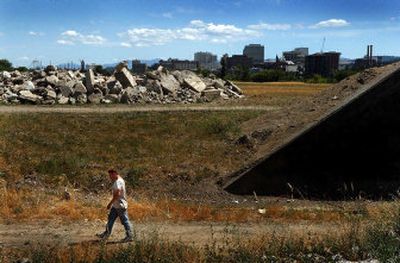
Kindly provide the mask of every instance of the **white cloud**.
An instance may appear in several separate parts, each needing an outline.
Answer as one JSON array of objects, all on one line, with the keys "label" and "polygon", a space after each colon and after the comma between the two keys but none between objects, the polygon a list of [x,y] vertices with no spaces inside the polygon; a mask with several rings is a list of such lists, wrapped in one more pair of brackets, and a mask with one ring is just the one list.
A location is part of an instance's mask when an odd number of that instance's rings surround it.
[{"label": "white cloud", "polygon": [[321,21],[314,25],[313,25],[309,27],[315,29],[322,28],[341,27],[349,26],[350,24],[350,23],[343,19],[328,19],[330,20]]},{"label": "white cloud", "polygon": [[200,41],[208,41],[214,43],[225,43],[229,41],[234,41],[243,40],[260,36],[261,34],[259,31],[251,29],[241,28],[234,25],[226,24],[222,24],[206,23],[201,20],[194,20],[189,23],[189,25],[181,28],[170,29],[158,28],[134,28],[130,29],[125,32],[118,34],[121,38],[125,39],[124,43],[129,43],[133,46],[141,47],[144,46],[153,46],[162,45],[177,40]]},{"label": "white cloud", "polygon": [[291,29],[293,27],[289,24],[276,24],[262,23],[258,23],[260,24],[249,25],[248,27],[249,29],[258,30],[268,30],[273,31],[282,30],[282,31]]},{"label": "white cloud", "polygon": [[74,30],[67,30],[61,34],[61,38],[56,42],[62,45],[73,45],[78,43],[88,45],[100,45],[104,44],[107,41],[103,36],[91,34],[85,35]]},{"label": "white cloud", "polygon": [[125,42],[121,42],[120,45],[123,47],[131,47],[133,46],[129,43]]},{"label": "white cloud", "polygon": [[79,33],[74,30],[68,30],[64,32],[60,35],[72,37],[76,37],[79,36]]},{"label": "white cloud", "polygon": [[73,45],[75,44],[71,41],[61,39],[56,41],[58,42],[56,43],[63,45]]},{"label": "white cloud", "polygon": [[42,32],[29,31],[28,34],[31,36],[44,36],[44,33]]}]

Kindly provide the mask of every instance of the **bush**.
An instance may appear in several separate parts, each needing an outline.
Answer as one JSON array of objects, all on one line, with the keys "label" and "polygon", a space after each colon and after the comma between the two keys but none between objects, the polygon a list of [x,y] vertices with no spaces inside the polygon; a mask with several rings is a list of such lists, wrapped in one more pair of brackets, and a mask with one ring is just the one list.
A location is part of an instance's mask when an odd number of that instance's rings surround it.
[{"label": "bush", "polygon": [[248,68],[240,66],[238,67],[236,67],[225,77],[230,80],[245,81],[249,81],[251,76],[250,77],[250,72]]},{"label": "bush", "polygon": [[286,73],[284,71],[280,70],[266,70],[252,74],[251,79],[252,81],[257,82],[273,82],[282,81],[286,79],[285,76]]},{"label": "bush", "polygon": [[313,75],[311,78],[306,79],[306,82],[309,83],[327,83],[329,82],[328,79],[318,74]]},{"label": "bush", "polygon": [[26,67],[23,66],[15,68],[17,70],[21,72],[27,72],[29,69]]},{"label": "bush", "polygon": [[13,70],[12,63],[10,62],[6,59],[0,59],[0,71],[11,71]]}]

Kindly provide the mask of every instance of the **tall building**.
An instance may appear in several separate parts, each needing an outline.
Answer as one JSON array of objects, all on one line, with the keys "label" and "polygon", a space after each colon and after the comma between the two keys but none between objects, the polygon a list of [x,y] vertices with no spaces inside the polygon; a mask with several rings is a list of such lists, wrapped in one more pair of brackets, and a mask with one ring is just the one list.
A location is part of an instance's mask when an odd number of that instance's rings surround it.
[{"label": "tall building", "polygon": [[305,70],[307,75],[311,75],[318,74],[326,77],[331,76],[334,72],[338,70],[339,66],[339,62],[340,54],[339,52],[326,52],[324,53],[317,53],[312,55],[306,56],[305,61]]},{"label": "tall building", "polygon": [[247,56],[247,57],[252,59],[254,65],[255,64],[260,64],[264,63],[265,54],[265,50],[263,45],[257,44],[249,44],[251,45],[246,45],[243,51],[243,55]]},{"label": "tall building", "polygon": [[215,55],[209,52],[196,52],[194,55],[194,61],[198,62],[200,68],[210,70],[214,70],[218,69],[219,65],[217,57],[217,55]]},{"label": "tall building", "polygon": [[286,61],[291,61],[295,63],[296,64],[304,64],[305,62],[305,57],[309,55],[309,49],[305,47],[301,47],[299,48],[295,48],[295,49],[291,51],[287,51],[283,52],[283,57],[284,57]]}]

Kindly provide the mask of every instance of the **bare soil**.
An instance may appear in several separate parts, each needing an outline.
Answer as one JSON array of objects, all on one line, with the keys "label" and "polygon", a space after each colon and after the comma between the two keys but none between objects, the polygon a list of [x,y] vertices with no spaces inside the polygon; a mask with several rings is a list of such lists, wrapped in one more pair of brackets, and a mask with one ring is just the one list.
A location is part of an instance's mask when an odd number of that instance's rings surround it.
[{"label": "bare soil", "polygon": [[[345,231],[345,227],[336,223],[319,223],[319,224],[303,222],[290,224],[273,222],[266,224],[255,224],[257,223],[241,224],[205,223],[201,222],[181,223],[171,223],[167,222],[157,223],[137,223],[133,222],[135,232],[138,239],[147,238],[157,235],[161,239],[173,241],[180,241],[189,244],[193,244],[197,246],[203,246],[214,241],[218,243],[228,240],[256,238],[261,236],[288,237],[303,238],[327,235],[335,233],[335,235]],[[0,247],[18,247],[39,244],[46,244],[73,245],[85,242],[94,242],[98,241],[94,234],[103,232],[105,223],[99,220],[93,221],[79,222],[67,224],[54,221],[42,221],[14,224],[0,224]],[[117,221],[112,235],[108,241],[111,244],[115,244],[125,236],[123,228]]]}]

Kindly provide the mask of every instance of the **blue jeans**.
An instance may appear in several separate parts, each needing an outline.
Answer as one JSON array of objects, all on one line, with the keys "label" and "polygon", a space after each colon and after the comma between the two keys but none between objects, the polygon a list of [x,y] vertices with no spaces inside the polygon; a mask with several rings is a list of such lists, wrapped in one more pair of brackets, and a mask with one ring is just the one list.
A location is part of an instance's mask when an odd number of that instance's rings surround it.
[{"label": "blue jeans", "polygon": [[127,236],[132,237],[132,229],[128,216],[127,210],[122,208],[116,208],[112,207],[109,213],[108,218],[108,222],[106,226],[106,230],[105,233],[107,236],[111,235],[113,226],[116,219],[119,217],[121,222],[125,229],[126,235]]}]

